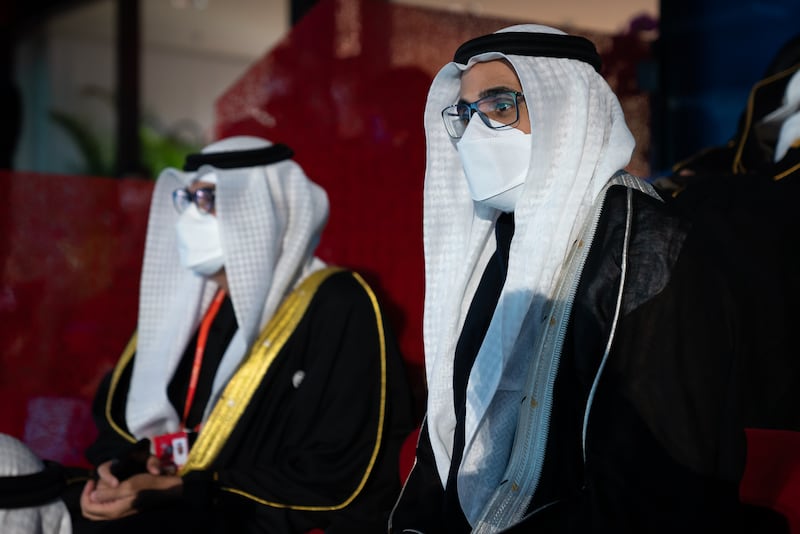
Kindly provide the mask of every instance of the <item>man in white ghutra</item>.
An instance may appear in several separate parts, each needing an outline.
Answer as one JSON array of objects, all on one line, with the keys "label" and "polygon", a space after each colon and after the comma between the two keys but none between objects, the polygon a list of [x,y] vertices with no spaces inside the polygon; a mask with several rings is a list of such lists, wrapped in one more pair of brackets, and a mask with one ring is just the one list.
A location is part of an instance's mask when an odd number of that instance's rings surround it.
[{"label": "man in white ghutra", "polygon": [[426,286],[423,329],[428,387],[427,412],[417,449],[417,461],[390,518],[390,532],[437,532],[654,533],[726,531],[739,526],[738,481],[742,471],[744,438],[736,413],[736,325],[725,280],[692,239],[684,222],[668,211],[647,183],[624,172],[635,145],[618,100],[600,74],[600,59],[591,41],[540,25],[519,25],[465,42],[433,80],[425,112],[427,156],[424,196],[424,231]]}]

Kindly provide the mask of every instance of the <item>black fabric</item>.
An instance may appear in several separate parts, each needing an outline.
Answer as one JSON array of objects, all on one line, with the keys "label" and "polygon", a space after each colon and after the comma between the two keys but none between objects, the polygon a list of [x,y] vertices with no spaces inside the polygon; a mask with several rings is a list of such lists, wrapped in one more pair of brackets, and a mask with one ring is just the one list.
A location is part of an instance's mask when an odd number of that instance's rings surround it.
[{"label": "black fabric", "polygon": [[800,148],[791,146],[781,160],[774,162],[775,128],[765,129],[758,126],[762,118],[782,105],[787,85],[800,68],[797,45],[800,41],[796,36],[782,48],[770,64],[762,80],[755,84],[751,91],[734,136],[724,147],[711,147],[675,166],[675,174],[663,182],[675,182],[680,187],[674,191],[662,191],[665,201],[693,222],[693,232],[707,255],[713,257],[735,288],[734,304],[744,323],[740,334],[746,347],[742,365],[743,424],[747,427],[800,431],[800,412],[795,408],[800,402],[800,362],[794,332],[800,320],[800,258],[800,212],[797,208],[800,198]]},{"label": "black fabric", "polygon": [[187,155],[183,170],[188,172],[197,170],[201,165],[208,165],[223,169],[252,167],[276,163],[291,158],[294,154],[292,149],[282,144],[274,144],[268,147],[246,150],[206,153],[198,153]]},{"label": "black fabric", "polygon": [[601,59],[593,43],[587,39],[579,36],[558,34],[523,32],[499,32],[475,38],[462,44],[455,52],[453,61],[458,63],[465,64],[474,56],[488,52],[497,52],[509,55],[517,55],[573,59],[579,60],[589,64],[599,73],[601,66]]},{"label": "black fabric", "polygon": [[[210,396],[216,371],[228,346],[238,327],[230,297],[226,296],[210,327],[194,400],[187,422],[188,428],[194,428],[201,420]],[[102,380],[94,400],[93,412],[96,425],[100,429],[99,436],[86,451],[87,458],[94,465],[99,465],[107,460],[126,457],[135,445],[118,435],[105,419],[105,404],[108,397],[111,373]],[[199,328],[190,339],[167,389],[167,395],[176,413],[183,415],[187,395],[189,378],[191,374],[199,332]],[[124,431],[129,432],[125,423],[124,395],[116,395],[112,400],[112,412],[117,414],[116,421]],[[128,366],[123,373],[121,382],[127,385],[130,381],[132,366]]]},{"label": "black fabric", "polygon": [[443,515],[444,491],[439,477],[435,460],[430,442],[427,421],[424,421],[420,429],[414,464],[406,480],[401,494],[391,515],[389,527],[389,533],[396,533],[405,532],[407,528],[426,533],[443,533],[447,527]]},{"label": "black fabric", "polygon": [[[556,379],[543,471],[524,521],[507,531],[568,534],[605,533],[786,532],[775,517],[754,526],[754,513],[738,501],[738,487],[745,461],[744,426],[752,415],[751,378],[754,362],[747,337],[749,324],[739,305],[740,289],[716,254],[708,250],[706,236],[668,206],[636,191],[633,195],[633,217],[621,314],[611,349],[589,409],[584,464],[582,434],[584,417],[612,324],[614,307],[620,282],[627,190],[614,186],[608,192],[592,246],[579,282]],[[418,462],[431,453],[421,448],[427,441],[421,436],[417,463],[392,519],[393,533],[415,528],[425,533],[439,532],[430,509],[420,505],[410,490],[422,488],[422,495],[444,491],[436,482],[435,465],[429,460]]]},{"label": "black fabric", "polygon": [[216,534],[220,532],[226,532],[223,525],[217,523],[217,518],[213,516],[209,508],[194,506],[186,500],[175,500],[167,506],[152,507],[145,513],[141,513],[110,521],[92,521],[80,516],[79,512],[71,514],[73,534],[174,534],[178,533],[205,534]]},{"label": "black fabric", "polygon": [[747,427],[800,431],[800,412],[795,408],[800,402],[800,362],[794,332],[800,320],[800,258],[800,212],[797,208],[800,198],[800,148],[791,146],[778,163],[774,161],[776,127],[764,128],[759,125],[763,117],[781,106],[789,82],[800,68],[798,52],[799,35],[785,44],[770,64],[761,80],[752,88],[734,136],[724,147],[711,147],[676,165],[674,174],[663,183],[676,182],[680,188],[672,192],[662,191],[665,201],[693,222],[693,232],[706,254],[715,260],[736,289],[734,304],[744,323],[740,334],[746,347],[742,365],[743,424]]},{"label": "black fabric", "polygon": [[469,375],[490,323],[504,284],[507,271],[510,245],[514,230],[513,214],[505,213],[498,218],[495,228],[497,249],[488,262],[471,303],[455,350],[453,379],[454,405],[456,412],[456,424],[451,464],[444,496],[442,518],[445,532],[461,532],[468,531],[470,526],[464,514],[459,501],[457,485],[457,473],[462,458],[465,439],[466,392]]},{"label": "black fabric", "polygon": [[[305,314],[271,366],[234,431],[208,472],[191,472],[184,477],[183,497],[176,503],[158,507],[147,530],[151,534],[168,531],[160,526],[159,514],[182,514],[181,510],[197,510],[210,531],[227,533],[302,532],[319,527],[331,534],[339,532],[384,532],[389,512],[400,489],[398,462],[400,445],[414,426],[411,398],[402,361],[392,332],[384,320],[386,359],[386,412],[381,435],[382,445],[365,485],[350,504],[334,511],[323,508],[339,505],[355,492],[367,469],[377,436],[381,380],[380,346],[372,300],[350,272],[334,273],[318,289]],[[105,444],[92,450],[94,463],[113,456],[113,442],[119,449],[129,446],[105,421],[98,444]],[[126,374],[112,406],[114,417],[124,427],[124,400],[130,373]],[[149,509],[133,522],[139,530],[150,513]],[[298,388],[292,384],[298,370],[306,373]],[[318,511],[292,508],[296,507],[321,507]]]},{"label": "black fabric", "polygon": [[[742,407],[745,427],[800,430],[800,410],[795,409],[799,404],[800,366],[795,331],[800,321],[800,254],[800,211],[796,208],[800,200],[800,150],[792,149],[776,167],[766,174],[756,173],[737,175],[709,174],[695,175],[690,186],[669,202],[692,221],[696,239],[702,242],[704,253],[711,256],[736,289],[734,305],[745,321],[741,334],[747,352],[743,374],[747,379],[743,385],[746,404]],[[784,175],[780,180],[774,180],[773,171]]]},{"label": "black fabric", "polygon": [[[203,414],[211,394],[215,375],[224,354],[238,327],[230,297],[226,296],[221,305],[219,310],[210,327],[205,349],[203,354],[196,392],[187,421],[187,428],[195,428],[202,420]],[[193,336],[186,348],[167,390],[169,399],[179,415],[184,413],[189,383],[199,334],[199,329]]]},{"label": "black fabric", "polygon": [[0,508],[22,508],[42,505],[57,499],[67,486],[65,472],[61,465],[55,462],[44,461],[44,468],[39,472],[27,475],[9,476],[0,476]]},{"label": "black fabric", "polygon": [[662,215],[662,208],[641,197],[635,204],[634,230],[627,275],[634,286],[646,287],[651,296],[645,300],[636,292],[626,292],[618,330],[590,412],[585,465],[582,460],[580,433],[589,392],[598,368],[611,319],[609,301],[616,297],[621,263],[620,242],[625,211],[619,189],[612,189],[576,296],[574,316],[568,332],[569,347],[565,349],[557,381],[544,472],[530,511],[553,502],[557,505],[543,513],[534,513],[513,532],[539,528],[544,532],[594,533],[611,532],[739,532],[738,480],[743,466],[743,435],[737,421],[736,370],[738,363],[737,319],[732,311],[728,281],[691,238],[684,238],[689,229],[682,220]]}]

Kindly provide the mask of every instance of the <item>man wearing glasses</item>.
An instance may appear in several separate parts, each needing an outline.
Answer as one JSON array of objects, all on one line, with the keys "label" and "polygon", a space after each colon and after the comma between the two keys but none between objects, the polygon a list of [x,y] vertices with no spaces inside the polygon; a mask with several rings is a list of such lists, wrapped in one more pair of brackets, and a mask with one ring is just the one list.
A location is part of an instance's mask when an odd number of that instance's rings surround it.
[{"label": "man wearing glasses", "polygon": [[667,212],[650,185],[624,172],[635,144],[617,99],[599,73],[601,61],[591,41],[543,26],[523,24],[465,42],[434,79],[425,110],[427,160],[424,197],[425,292],[424,333],[428,387],[427,412],[418,443],[416,462],[390,519],[391,533],[477,532],[627,533],[732,531],[738,524],[737,482],[742,468],[743,434],[737,423],[734,321],[724,280],[687,235],[684,223]]},{"label": "man wearing glasses", "polygon": [[75,532],[159,532],[304,533],[317,527],[332,532],[377,532],[385,529],[389,511],[400,488],[397,466],[400,444],[413,426],[410,398],[399,351],[373,291],[357,273],[328,266],[313,254],[328,217],[328,196],[293,160],[290,148],[253,137],[232,137],[210,145],[202,153],[189,156],[183,171],[166,169],[154,187],[142,273],[138,329],[113,372],[100,387],[95,405],[99,436],[86,455],[97,468],[97,478],[86,484],[80,502],[83,518],[75,517]]}]

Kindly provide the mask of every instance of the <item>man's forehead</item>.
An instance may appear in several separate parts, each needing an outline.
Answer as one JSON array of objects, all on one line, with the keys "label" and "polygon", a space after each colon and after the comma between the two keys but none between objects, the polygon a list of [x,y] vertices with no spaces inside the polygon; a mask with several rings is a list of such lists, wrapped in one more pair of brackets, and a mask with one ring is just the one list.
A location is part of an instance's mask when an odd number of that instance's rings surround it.
[{"label": "man's forehead", "polygon": [[474,64],[461,74],[460,96],[464,98],[479,98],[500,92],[511,91],[518,91],[522,88],[520,81],[513,67],[506,60],[495,60]]},{"label": "man's forehead", "polygon": [[218,177],[216,172],[212,170],[208,170],[204,172],[199,172],[192,180],[190,186],[195,188],[204,187],[208,187],[215,188],[218,180]]}]

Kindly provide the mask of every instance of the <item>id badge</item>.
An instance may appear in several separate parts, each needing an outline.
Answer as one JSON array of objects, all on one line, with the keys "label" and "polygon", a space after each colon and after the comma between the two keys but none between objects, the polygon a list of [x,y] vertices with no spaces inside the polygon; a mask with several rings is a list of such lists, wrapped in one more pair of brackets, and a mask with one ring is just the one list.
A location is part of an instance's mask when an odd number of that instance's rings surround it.
[{"label": "id badge", "polygon": [[188,434],[184,431],[172,433],[160,435],[153,438],[155,456],[161,460],[163,466],[174,465],[179,469],[187,462],[189,451]]}]

